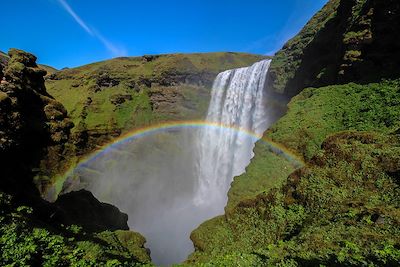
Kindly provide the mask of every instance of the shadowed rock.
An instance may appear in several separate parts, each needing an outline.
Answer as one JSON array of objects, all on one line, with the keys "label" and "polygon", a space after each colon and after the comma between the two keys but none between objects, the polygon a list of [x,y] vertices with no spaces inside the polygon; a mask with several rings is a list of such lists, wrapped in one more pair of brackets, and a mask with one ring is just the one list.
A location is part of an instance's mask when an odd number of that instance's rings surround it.
[{"label": "shadowed rock", "polygon": [[88,231],[96,231],[94,232],[109,230],[129,230],[127,223],[128,215],[124,213],[120,212],[120,210],[114,206],[109,204],[103,203],[96,199],[91,192],[84,190],[73,192],[60,196],[54,204],[56,210],[51,216],[51,220],[68,225],[74,224],[83,226]]}]

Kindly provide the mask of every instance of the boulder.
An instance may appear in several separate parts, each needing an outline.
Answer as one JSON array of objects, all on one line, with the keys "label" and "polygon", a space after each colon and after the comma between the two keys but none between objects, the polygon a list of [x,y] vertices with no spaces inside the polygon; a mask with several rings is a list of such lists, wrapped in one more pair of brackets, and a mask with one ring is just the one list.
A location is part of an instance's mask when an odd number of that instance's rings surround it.
[{"label": "boulder", "polygon": [[108,230],[129,230],[127,223],[128,219],[128,215],[122,212],[114,206],[109,204],[103,203],[96,199],[91,192],[84,190],[72,192],[60,196],[54,204],[55,210],[51,217],[53,221],[67,225],[82,225],[86,231],[98,232]]}]

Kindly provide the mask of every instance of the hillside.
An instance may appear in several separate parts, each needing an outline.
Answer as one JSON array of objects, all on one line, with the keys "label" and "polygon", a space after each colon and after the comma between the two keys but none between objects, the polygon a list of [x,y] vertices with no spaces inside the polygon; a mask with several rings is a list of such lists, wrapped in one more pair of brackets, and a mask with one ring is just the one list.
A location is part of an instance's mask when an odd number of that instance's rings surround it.
[{"label": "hillside", "polygon": [[[204,223],[190,235],[196,249],[186,264],[264,266],[395,266],[400,264],[399,178],[400,168],[399,132],[400,128],[400,96],[398,40],[393,33],[399,30],[399,3],[395,1],[345,1],[331,0],[307,25],[276,54],[271,63],[270,76],[271,95],[293,97],[288,105],[288,112],[265,133],[264,140],[272,140],[284,148],[285,154],[275,154],[267,142],[260,141],[256,144],[255,155],[244,174],[235,178],[228,195],[229,199],[223,215]],[[300,168],[292,163],[291,155],[302,160],[304,165]]]},{"label": "hillside", "polygon": [[210,90],[213,81],[218,73],[225,70],[249,65],[264,58],[263,56],[238,53],[201,53],[197,54],[179,54],[148,56],[128,58],[117,58],[72,69],[62,70],[46,78],[46,86],[49,92],[65,106],[72,120],[76,126],[72,131],[78,144],[84,144],[81,151],[87,151],[130,129],[152,124],[162,121],[202,119],[206,113],[210,96]]}]

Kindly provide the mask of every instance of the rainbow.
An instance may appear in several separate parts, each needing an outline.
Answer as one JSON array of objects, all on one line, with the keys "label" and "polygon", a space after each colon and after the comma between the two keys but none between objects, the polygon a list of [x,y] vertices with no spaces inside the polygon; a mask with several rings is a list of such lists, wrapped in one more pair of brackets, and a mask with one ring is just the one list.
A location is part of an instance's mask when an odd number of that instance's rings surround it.
[{"label": "rainbow", "polygon": [[[303,159],[281,144],[277,143],[265,136],[259,135],[243,128],[232,126],[201,120],[192,120],[190,121],[171,121],[134,129],[123,134],[109,143],[85,157],[81,158],[79,162],[68,170],[63,176],[62,182],[73,175],[75,170],[104,155],[121,145],[144,137],[163,132],[167,132],[173,130],[192,128],[192,129],[207,128],[221,129],[229,131],[235,131],[241,134],[244,134],[252,138],[256,141],[258,140],[268,146],[271,151],[281,156],[290,162],[296,167],[302,166],[305,164]],[[59,187],[57,191],[62,191]]]}]

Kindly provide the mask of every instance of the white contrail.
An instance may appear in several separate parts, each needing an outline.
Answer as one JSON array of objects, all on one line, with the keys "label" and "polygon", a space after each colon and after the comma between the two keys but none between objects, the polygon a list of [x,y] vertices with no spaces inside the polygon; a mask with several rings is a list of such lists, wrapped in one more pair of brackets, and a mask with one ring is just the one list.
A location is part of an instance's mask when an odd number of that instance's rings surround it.
[{"label": "white contrail", "polygon": [[113,56],[124,56],[127,54],[125,50],[117,47],[104,37],[104,36],[94,29],[88,26],[82,19],[72,8],[67,2],[66,0],[57,0],[61,5],[81,27],[83,29],[90,35],[96,38],[111,52]]},{"label": "white contrail", "polygon": [[93,32],[86,24],[75,12],[68,3],[64,0],[58,0],[58,1],[62,6],[74,19],[86,32],[93,36],[94,36],[94,34]]}]

